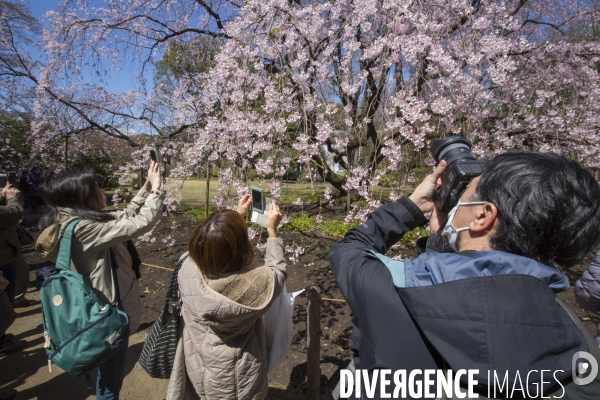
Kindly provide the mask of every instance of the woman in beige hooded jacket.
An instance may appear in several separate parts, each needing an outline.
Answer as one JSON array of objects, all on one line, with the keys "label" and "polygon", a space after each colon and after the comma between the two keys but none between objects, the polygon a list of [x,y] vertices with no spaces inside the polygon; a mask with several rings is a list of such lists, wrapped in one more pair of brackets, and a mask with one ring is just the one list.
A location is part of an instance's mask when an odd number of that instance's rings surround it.
[{"label": "woman in beige hooded jacket", "polygon": [[266,218],[268,234],[264,266],[251,266],[254,254],[248,237],[246,223],[242,216],[251,206],[250,194],[240,200],[237,212],[230,210],[217,211],[210,215],[196,228],[189,241],[187,257],[179,272],[178,281],[182,306],[181,317],[182,331],[167,394],[167,400],[199,398],[209,400],[260,400],[265,398],[268,390],[266,333],[262,317],[274,299],[280,294],[286,275],[286,269],[283,241],[277,237],[277,227],[282,217],[276,204],[272,202]]},{"label": "woman in beige hooded jacket", "polygon": [[[36,243],[36,251],[54,262],[58,254],[60,240],[69,221],[80,218],[75,228],[71,248],[71,265],[87,282],[101,299],[113,303],[117,301],[112,271],[110,250],[114,252],[117,267],[117,275],[122,306],[130,319],[130,335],[139,328],[141,313],[141,301],[136,273],[133,269],[133,260],[126,242],[150,231],[160,219],[163,211],[162,195],[159,191],[161,184],[161,179],[158,165],[152,162],[148,174],[148,181],[125,209],[110,213],[102,211],[107,205],[104,191],[97,185],[92,174],[87,172],[68,172],[56,177],[42,186],[40,192],[47,206],[45,213],[39,223],[41,233]],[[97,399],[117,399],[125,371],[126,346],[123,351],[118,353],[99,368],[97,388]]]}]

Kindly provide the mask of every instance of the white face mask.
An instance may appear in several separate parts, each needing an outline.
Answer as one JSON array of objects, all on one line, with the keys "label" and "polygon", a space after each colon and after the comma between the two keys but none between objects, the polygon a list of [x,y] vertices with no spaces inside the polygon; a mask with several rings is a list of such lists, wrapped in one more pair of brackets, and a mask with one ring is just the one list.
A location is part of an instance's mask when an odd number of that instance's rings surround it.
[{"label": "white face mask", "polygon": [[450,212],[448,216],[448,221],[443,231],[447,239],[448,243],[454,251],[458,251],[456,247],[456,242],[458,235],[458,233],[469,229],[469,227],[457,228],[453,227],[452,221],[457,210],[459,206],[466,205],[482,205],[488,203],[484,201],[472,202],[460,202],[460,199],[457,204]]}]

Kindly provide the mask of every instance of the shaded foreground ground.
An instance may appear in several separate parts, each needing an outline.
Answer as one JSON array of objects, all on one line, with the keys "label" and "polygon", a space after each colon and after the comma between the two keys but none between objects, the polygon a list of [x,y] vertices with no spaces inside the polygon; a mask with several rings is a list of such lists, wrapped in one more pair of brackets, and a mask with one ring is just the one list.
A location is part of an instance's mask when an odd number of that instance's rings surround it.
[{"label": "shaded foreground ground", "polygon": [[[178,258],[185,250],[188,236],[196,225],[189,216],[179,214],[168,216],[179,224],[175,231],[171,230],[169,221],[163,220],[157,229],[155,243],[138,245],[143,263],[153,266],[142,266],[141,290],[143,311],[140,330],[131,337],[127,361],[127,374],[121,394],[121,399],[163,400],[168,381],[150,378],[137,363],[147,332],[159,313],[172,272],[162,268],[173,268]],[[49,373],[43,343],[38,289],[31,285],[28,297],[39,302],[31,307],[18,309],[19,317],[10,330],[18,340],[25,339],[29,343],[25,350],[0,359],[0,392],[10,388],[20,390],[15,399],[94,399],[93,393],[87,390],[83,380],[72,377],[54,366],[53,373]],[[310,286],[320,287],[323,298],[332,299],[343,299],[330,270],[328,255],[330,246],[338,240],[314,232],[306,233],[284,232],[281,235],[286,244],[302,246],[305,250],[296,264],[289,262],[287,286],[289,293]],[[339,370],[347,365],[351,357],[349,348],[352,320],[352,315],[345,302],[325,300],[322,304],[321,324],[322,328],[321,349],[321,399],[328,399],[339,378]],[[304,399],[306,395],[306,297],[302,295],[297,298],[294,313],[294,338],[291,353],[269,376],[270,390],[268,399]],[[575,306],[572,288],[561,295],[577,312],[590,332],[594,333],[600,318],[600,314],[587,312]],[[47,264],[28,245],[23,251],[33,271]],[[592,254],[586,260],[568,272],[572,286],[585,269]],[[341,218],[341,211],[329,210],[324,213],[325,218]],[[414,257],[416,252],[411,248],[404,246],[399,249],[404,256]],[[169,248],[161,239],[170,235],[176,239],[175,245]],[[255,262],[263,262],[264,256],[257,249]],[[287,212],[301,212],[290,207]],[[29,215],[29,225],[33,227],[33,221]],[[310,208],[305,207],[304,212],[311,213]],[[39,233],[32,227],[35,236]],[[35,277],[32,271],[31,280]]]}]

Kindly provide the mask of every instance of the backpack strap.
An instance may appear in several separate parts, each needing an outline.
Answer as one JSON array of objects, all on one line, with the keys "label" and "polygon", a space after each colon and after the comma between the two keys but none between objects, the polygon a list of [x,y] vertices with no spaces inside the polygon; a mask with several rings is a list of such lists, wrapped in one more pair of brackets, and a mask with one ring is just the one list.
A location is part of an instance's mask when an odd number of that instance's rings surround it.
[{"label": "backpack strap", "polygon": [[141,259],[135,245],[132,240],[128,240],[125,244],[130,256],[132,260],[132,269],[134,272],[138,281],[141,277],[141,273],[140,269],[141,263]]},{"label": "backpack strap", "polygon": [[573,321],[584,337],[589,349],[589,353],[593,355],[596,359],[596,360],[600,362],[600,349],[591,336],[579,318],[576,314],[563,300],[556,296],[555,298],[557,303],[569,316]]},{"label": "backpack strap", "polygon": [[80,218],[75,218],[68,222],[66,227],[63,233],[60,243],[59,251],[55,265],[57,270],[71,270],[70,266],[71,264],[71,251],[72,237],[75,227],[80,220]]},{"label": "backpack strap", "polygon": [[119,285],[117,273],[118,266],[115,255],[114,251],[111,247],[109,250],[110,251],[111,267],[114,285],[115,287],[115,292],[117,300],[118,308],[124,311],[121,300]]},{"label": "backpack strap", "polygon": [[[75,218],[68,222],[60,242],[59,252],[56,263],[55,262],[56,269],[71,270],[71,252],[72,238],[75,227],[81,219],[79,218]],[[110,249],[111,266],[118,307],[123,311],[117,274],[118,265],[116,262],[114,251]],[[73,269],[74,273],[78,271]]]},{"label": "backpack strap", "polygon": [[376,252],[370,249],[365,248],[363,254],[372,259],[377,259],[382,262],[391,274],[393,279],[393,283],[395,287],[402,288],[406,287],[406,282],[405,265],[404,261],[399,260],[395,260],[382,254]]}]

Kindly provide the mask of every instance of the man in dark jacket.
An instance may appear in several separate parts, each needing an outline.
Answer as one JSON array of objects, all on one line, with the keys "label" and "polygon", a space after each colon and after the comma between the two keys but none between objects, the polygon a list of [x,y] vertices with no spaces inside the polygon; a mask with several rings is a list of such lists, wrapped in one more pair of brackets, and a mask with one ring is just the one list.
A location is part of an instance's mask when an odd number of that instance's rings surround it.
[{"label": "man in dark jacket", "polygon": [[18,237],[17,226],[22,217],[23,210],[18,200],[20,192],[9,184],[2,190],[0,197],[0,270],[5,278],[11,282],[6,290],[11,302],[14,302],[15,294],[15,280],[17,268],[17,259],[21,254],[21,244]]},{"label": "man in dark jacket", "polygon": [[[0,295],[5,291],[10,303],[13,303],[15,295],[15,281],[17,266],[16,260],[20,255],[21,245],[19,241],[16,229],[16,225],[20,221],[23,211],[18,201],[20,192],[9,184],[2,190],[0,197],[0,270],[1,274],[0,285]],[[11,335],[0,330],[0,357],[1,357],[19,350],[25,347],[26,341],[13,341]],[[6,316],[0,315],[0,320]]]},{"label": "man in dark jacket", "polygon": [[[513,152],[500,155],[488,162],[482,175],[468,185],[444,230],[457,253],[424,253],[415,259],[397,263],[382,255],[406,233],[429,222],[432,232],[436,232],[443,217],[434,209],[433,194],[445,169],[444,161],[419,185],[411,196],[381,207],[372,213],[366,222],[349,231],[341,242],[331,247],[330,260],[335,277],[360,327],[353,330],[352,346],[359,352],[355,367],[368,373],[372,379],[377,371],[476,370],[477,391],[488,398],[492,388],[498,396],[539,398],[553,394],[561,395],[562,387],[572,381],[575,352],[591,351],[581,331],[567,313],[555,302],[555,294],[569,288],[569,281],[560,270],[576,264],[594,245],[600,236],[600,187],[591,174],[575,162],[555,155],[527,152]],[[578,398],[599,398],[597,379],[578,394]],[[373,398],[380,398],[380,379]],[[409,393],[408,398],[422,398],[423,391],[420,396]],[[506,378],[508,385],[495,385]],[[423,214],[433,212],[430,221]]]}]

